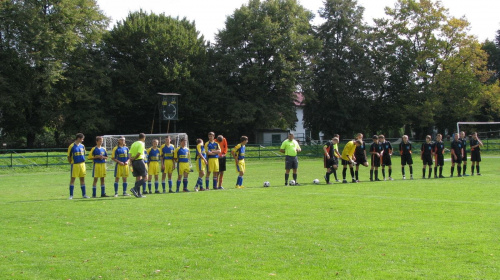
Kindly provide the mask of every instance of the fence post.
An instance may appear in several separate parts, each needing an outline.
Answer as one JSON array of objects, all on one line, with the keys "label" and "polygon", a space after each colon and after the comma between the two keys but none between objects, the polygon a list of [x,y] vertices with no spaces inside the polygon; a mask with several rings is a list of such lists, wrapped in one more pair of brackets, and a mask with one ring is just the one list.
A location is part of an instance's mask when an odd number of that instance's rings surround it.
[{"label": "fence post", "polygon": [[13,152],[11,152],[11,163],[10,167],[13,167]]},{"label": "fence post", "polygon": [[260,156],[258,156],[260,161],[261,157],[261,146],[259,143],[258,148],[258,155]]},{"label": "fence post", "polygon": [[49,161],[49,153],[47,150],[46,155],[46,167],[48,167]]}]

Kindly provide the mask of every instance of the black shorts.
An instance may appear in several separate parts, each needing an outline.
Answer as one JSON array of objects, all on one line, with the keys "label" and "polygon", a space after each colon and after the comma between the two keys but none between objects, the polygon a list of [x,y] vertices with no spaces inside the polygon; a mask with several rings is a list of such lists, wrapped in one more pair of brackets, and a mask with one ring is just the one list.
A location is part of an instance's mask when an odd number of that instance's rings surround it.
[{"label": "black shorts", "polygon": [[324,167],[326,168],[330,168],[334,166],[338,166],[338,158],[334,156],[329,159],[326,158],[326,155],[324,158]]},{"label": "black shorts", "polygon": [[383,156],[382,159],[382,166],[391,166],[392,164],[391,156]]},{"label": "black shorts", "polygon": [[465,150],[465,147],[464,149],[464,154],[462,160],[463,162],[467,162],[467,154]]},{"label": "black shorts", "polygon": [[224,171],[226,171],[226,157],[224,156],[225,157],[220,157],[218,158],[219,164],[219,172]]},{"label": "black shorts", "polygon": [[410,154],[402,154],[401,157],[401,165],[407,165],[405,164],[411,165],[413,164],[412,155]]},{"label": "black shorts", "polygon": [[425,165],[432,166],[433,164],[432,155],[430,154],[423,154],[422,157],[423,165]]},{"label": "black shorts", "polygon": [[349,165],[350,163],[350,161],[342,159],[342,165],[345,166]]},{"label": "black shorts", "polygon": [[364,165],[362,164],[367,163],[367,160],[364,154],[358,154],[360,155],[355,155],[356,161],[357,164],[360,165]]},{"label": "black shorts", "polygon": [[376,156],[377,155],[372,155],[371,158],[371,166],[374,167],[380,167],[381,164],[380,157]]},{"label": "black shorts", "polygon": [[474,162],[479,162],[481,161],[481,157],[480,152],[479,150],[475,150],[471,152],[471,161]]},{"label": "black shorts", "polygon": [[298,160],[297,156],[286,156],[285,159],[285,168],[286,170],[293,169],[297,169],[298,167]]},{"label": "black shorts", "polygon": [[435,161],[436,166],[444,166],[444,155],[441,154],[441,155],[438,154],[436,158],[436,163]]},{"label": "black shorts", "polygon": [[462,157],[458,156],[456,160],[454,158],[452,154],[451,159],[452,163],[454,163],[461,164],[462,162]]},{"label": "black shorts", "polygon": [[146,177],[147,175],[147,171],[145,163],[143,160],[134,160],[133,162],[132,160],[133,176],[136,177],[140,177],[138,176]]}]

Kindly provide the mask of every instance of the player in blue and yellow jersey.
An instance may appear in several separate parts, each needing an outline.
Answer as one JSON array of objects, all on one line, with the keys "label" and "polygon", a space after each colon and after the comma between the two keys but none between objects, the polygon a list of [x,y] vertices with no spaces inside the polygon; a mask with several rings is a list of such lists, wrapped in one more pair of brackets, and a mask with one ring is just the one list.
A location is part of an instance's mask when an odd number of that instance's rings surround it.
[{"label": "player in blue and yellow jersey", "polygon": [[236,184],[236,188],[240,189],[245,187],[242,185],[243,181],[243,177],[245,172],[246,167],[245,164],[245,152],[246,146],[245,146],[248,142],[248,137],[246,136],[241,136],[240,141],[240,143],[234,147],[231,151],[231,154],[235,160],[236,167],[237,173],[238,171],[238,176]]},{"label": "player in blue and yellow jersey", "polygon": [[460,134],[460,140],[462,143],[463,150],[462,163],[462,176],[469,176],[466,174],[467,164],[467,144],[466,133],[465,131],[461,131]]},{"label": "player in blue and yellow jersey", "polygon": [[[372,138],[373,142],[370,148],[371,159],[370,180],[371,181],[381,181],[378,177],[378,169],[381,165],[381,161],[382,161],[381,157],[383,150],[383,148],[381,144],[379,144],[378,137],[377,135],[373,135]],[[372,176],[375,175],[375,177]]]},{"label": "player in blue and yellow jersey", "polygon": [[174,156],[174,151],[175,149],[173,144],[171,144],[171,137],[168,135],[166,135],[164,144],[160,148],[160,155],[162,160],[162,164],[161,168],[162,172],[162,183],[163,193],[166,193],[166,187],[165,180],[168,174],[169,193],[173,193],[172,188],[172,174],[175,169]]},{"label": "player in blue and yellow jersey", "polygon": [[429,171],[428,178],[431,178],[433,161],[432,162],[433,147],[434,143],[431,143],[431,136],[427,134],[426,138],[426,142],[422,144],[421,149],[421,158],[423,162],[422,174],[423,174],[422,178],[425,179],[426,168],[427,164],[429,167]]},{"label": "player in blue and yellow jersey", "polygon": [[477,175],[481,177],[479,163],[481,162],[480,147],[482,147],[483,143],[479,138],[476,131],[472,135],[472,139],[470,140],[471,156],[471,163],[472,161],[471,168],[471,174],[473,177],[474,173],[474,167],[476,167]]},{"label": "player in blue and yellow jersey", "polygon": [[69,186],[69,190],[70,194],[69,199],[73,199],[74,187],[75,178],[79,178],[83,198],[90,198],[86,195],[85,178],[86,174],[85,155],[85,148],[82,143],[84,139],[84,135],[82,133],[78,133],[74,142],[68,148],[67,157],[68,161],[71,165],[71,177]]},{"label": "player in blue and yellow jersey", "polygon": [[388,166],[388,178],[389,180],[393,180],[392,175],[392,161],[391,157],[392,157],[393,150],[392,146],[390,142],[386,140],[384,135],[379,135],[379,145],[381,145],[383,149],[382,156],[382,172],[383,180],[386,180],[385,171],[385,166]]},{"label": "player in blue and yellow jersey", "polygon": [[178,177],[177,182],[177,187],[176,192],[179,192],[182,176],[183,178],[183,192],[189,192],[188,187],[188,177],[190,170],[189,162],[190,154],[189,148],[186,145],[188,139],[182,138],[180,142],[180,146],[175,149],[174,154],[174,159],[177,164]]},{"label": "player in blue and yellow jersey", "polygon": [[[142,187],[143,185],[143,194],[147,194],[147,183],[150,177],[148,172],[149,168],[149,155],[146,149],[144,149],[144,155],[143,160],[145,165],[146,171],[146,176],[142,179],[144,179],[143,182],[144,180]],[[150,190],[151,194],[152,193],[151,191],[151,187]]]},{"label": "player in blue and yellow jersey", "polygon": [[454,170],[455,166],[456,163],[457,165],[458,177],[462,177],[461,172],[461,167],[463,156],[463,152],[464,148],[462,143],[463,143],[459,138],[459,134],[455,133],[453,139],[454,137],[454,139],[451,144],[451,158],[452,162],[451,167],[451,176],[449,177],[453,177]]},{"label": "player in blue and yellow jersey", "polygon": [[407,165],[408,163],[410,174],[410,179],[413,179],[413,169],[412,164],[413,166],[412,153],[412,144],[409,140],[408,136],[403,134],[402,141],[399,145],[399,149],[401,158],[401,168],[403,180],[405,180],[406,179],[405,174],[405,165]]},{"label": "player in blue and yellow jersey", "polygon": [[218,189],[224,189],[222,185],[223,185],[223,179],[224,173],[226,170],[226,155],[228,151],[228,146],[226,138],[224,138],[222,134],[217,137],[217,141],[220,147],[221,151],[219,155],[218,162],[219,160],[219,170],[218,185]]},{"label": "player in blue and yellow jersey", "polygon": [[209,141],[205,143],[205,150],[207,154],[208,159],[206,179],[205,178],[206,184],[206,189],[209,190],[209,178],[211,173],[213,173],[213,178],[212,176],[213,184],[213,189],[217,191],[218,187],[217,185],[219,170],[219,155],[221,151],[219,144],[215,140],[215,136],[214,132],[209,132],[208,137]]},{"label": "player in blue and yellow jersey", "polygon": [[[436,142],[434,142],[433,149],[435,160],[435,165],[434,170],[435,178],[445,178],[442,174],[444,163],[444,155],[445,149],[444,144],[442,140],[442,136],[441,134],[437,134],[436,138]],[[438,166],[439,168],[439,177],[438,174]]]},{"label": "player in blue and yellow jersey", "polygon": [[158,147],[159,140],[155,139],[154,139],[152,143],[154,145],[147,150],[148,158],[148,188],[150,193],[152,193],[152,178],[154,175],[155,183],[155,193],[160,193],[159,190],[159,181],[158,183],[160,168],[161,153]]},{"label": "player in blue and yellow jersey", "polygon": [[118,191],[119,181],[122,177],[123,191],[123,196],[131,196],[127,192],[127,179],[129,175],[129,163],[130,157],[129,148],[126,146],[125,137],[121,136],[118,140],[118,146],[115,146],[112,151],[112,160],[116,163],[114,173],[115,180],[114,185],[115,197],[119,196],[118,195]]},{"label": "player in blue and yellow jersey", "polygon": [[[197,143],[196,150],[195,162],[197,170],[199,175],[195,187],[195,191],[199,191],[197,190],[204,191],[203,184],[203,178],[205,175],[205,173],[207,162],[205,150],[202,139],[197,139],[196,142]],[[209,190],[208,186],[206,190]]]},{"label": "player in blue and yellow jersey", "polygon": [[105,192],[105,187],[106,165],[106,159],[108,158],[106,150],[102,146],[103,140],[102,136],[96,136],[96,146],[92,148],[89,154],[88,159],[93,160],[93,168],[92,175],[94,179],[93,182],[92,193],[93,191],[92,198],[96,198],[97,191],[97,187],[96,187],[98,179],[100,178],[101,186],[101,197],[108,197]]}]

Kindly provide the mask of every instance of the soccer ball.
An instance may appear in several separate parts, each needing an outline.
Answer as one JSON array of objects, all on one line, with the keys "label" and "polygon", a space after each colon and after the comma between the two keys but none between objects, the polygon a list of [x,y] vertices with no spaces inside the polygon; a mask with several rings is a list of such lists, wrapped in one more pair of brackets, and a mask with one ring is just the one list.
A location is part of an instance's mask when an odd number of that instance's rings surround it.
[{"label": "soccer ball", "polygon": [[314,179],[313,182],[315,184],[319,184],[320,180],[319,182],[319,179]]},{"label": "soccer ball", "polygon": [[290,186],[295,186],[296,183],[295,180],[290,180],[289,183]]},{"label": "soccer ball", "polygon": [[263,187],[269,187],[270,186],[270,182],[269,181],[265,181],[263,184]]}]

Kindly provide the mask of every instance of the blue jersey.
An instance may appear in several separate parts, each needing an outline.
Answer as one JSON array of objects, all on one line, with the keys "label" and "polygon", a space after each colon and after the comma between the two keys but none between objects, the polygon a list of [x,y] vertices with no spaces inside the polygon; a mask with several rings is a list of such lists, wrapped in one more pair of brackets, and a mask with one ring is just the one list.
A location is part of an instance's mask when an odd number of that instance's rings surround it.
[{"label": "blue jersey", "polygon": [[238,160],[243,160],[245,157],[245,151],[246,147],[244,144],[242,147],[241,143],[239,144],[233,148],[233,151],[234,155],[238,157]]},{"label": "blue jersey", "polygon": [[93,159],[93,162],[96,163],[105,163],[106,161],[106,159],[102,158],[104,159],[94,158],[101,155],[105,157],[107,157],[107,153],[105,149],[103,147],[99,148],[97,146],[91,149],[93,150],[90,151],[90,155]]},{"label": "blue jersey", "polygon": [[73,143],[69,146],[68,151],[68,156],[70,159],[72,164],[73,163],[80,163],[85,162],[85,149],[84,145],[80,144]]},{"label": "blue jersey", "polygon": [[149,155],[147,151],[148,150],[144,150],[144,159],[143,159],[145,163],[148,163],[149,159]]},{"label": "blue jersey", "polygon": [[175,149],[173,145],[171,144],[167,146],[165,145],[167,144],[163,144],[160,148],[160,154],[163,158],[164,159],[173,159],[174,157],[174,151]]},{"label": "blue jersey", "polygon": [[174,156],[177,160],[179,162],[189,162],[189,150],[187,147],[181,148],[183,147],[178,147],[174,152]]},{"label": "blue jersey", "polygon": [[[220,147],[218,143],[214,141],[213,143],[209,142],[206,142],[205,146],[205,150],[208,151],[213,151],[220,150]],[[218,154],[214,154],[216,155],[208,155],[208,158],[218,158]]]},{"label": "blue jersey", "polygon": [[128,147],[124,146],[123,147],[117,146],[113,149],[112,154],[112,158],[116,159],[121,162],[127,162],[129,159],[129,151]]},{"label": "blue jersey", "polygon": [[160,161],[160,150],[158,148],[154,149],[153,148],[149,148],[147,151],[148,157],[148,161],[151,162],[155,161],[156,162]]},{"label": "blue jersey", "polygon": [[196,154],[195,159],[201,158],[202,155],[205,159],[206,158],[205,147],[203,145],[199,144],[198,144],[196,148]]}]

